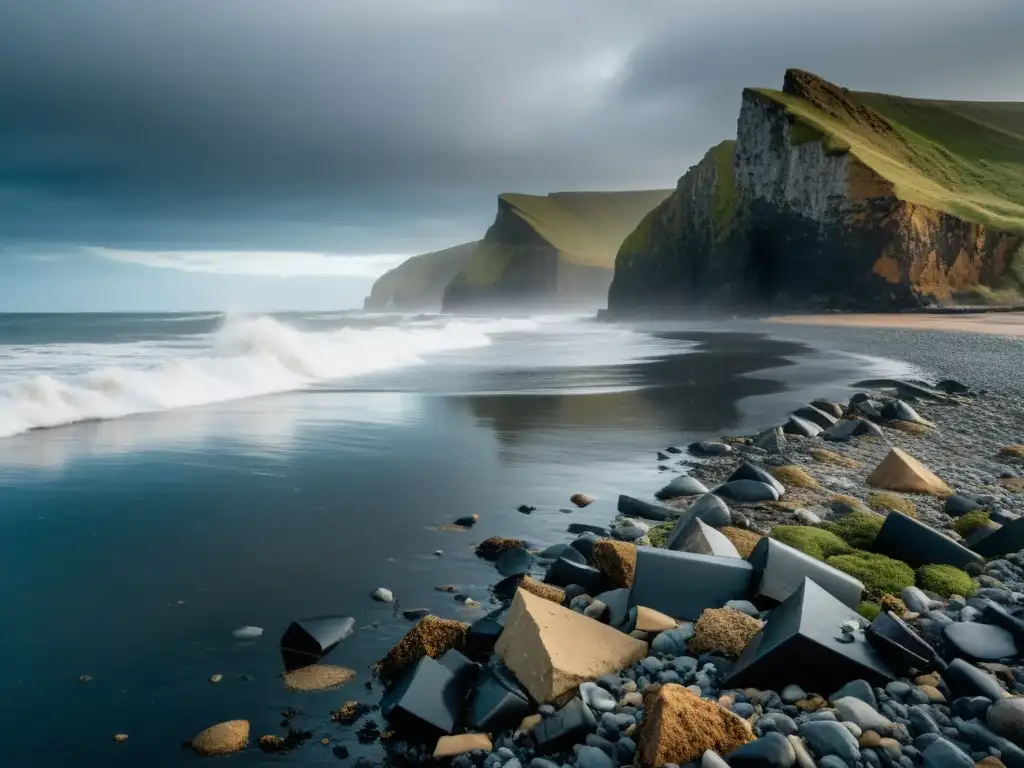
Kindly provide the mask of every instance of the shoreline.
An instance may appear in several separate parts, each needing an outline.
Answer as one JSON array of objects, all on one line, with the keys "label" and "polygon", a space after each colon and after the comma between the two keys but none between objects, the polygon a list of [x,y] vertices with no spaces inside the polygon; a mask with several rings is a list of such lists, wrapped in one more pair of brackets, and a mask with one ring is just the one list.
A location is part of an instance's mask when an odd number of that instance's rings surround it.
[{"label": "shoreline", "polygon": [[1017,337],[1024,337],[1024,311],[1013,309],[987,312],[979,310],[970,310],[962,312],[929,313],[925,312],[882,314],[832,314],[776,315],[766,318],[767,322],[796,325],[888,329],[896,328],[923,331],[940,331],[960,333],[981,333]]}]

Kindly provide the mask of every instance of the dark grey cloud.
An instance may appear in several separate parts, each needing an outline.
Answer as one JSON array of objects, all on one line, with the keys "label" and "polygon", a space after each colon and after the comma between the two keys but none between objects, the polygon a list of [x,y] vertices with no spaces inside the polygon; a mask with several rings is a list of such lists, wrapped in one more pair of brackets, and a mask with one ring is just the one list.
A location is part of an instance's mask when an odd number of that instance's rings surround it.
[{"label": "dark grey cloud", "polygon": [[855,88],[952,98],[1024,99],[1024,54],[1017,42],[1024,31],[1024,10],[1012,0],[839,0],[814,4],[789,0],[721,0],[713,4],[667,0],[192,0],[9,0],[0,6],[0,226],[30,236],[39,222],[59,229],[63,220],[79,222],[70,232],[115,211],[130,221],[309,221],[342,228],[361,243],[388,239],[404,224],[407,239],[431,246],[475,232],[491,213],[496,192],[669,185],[714,142],[732,134],[742,85],[778,85],[786,66],[805,67]]}]

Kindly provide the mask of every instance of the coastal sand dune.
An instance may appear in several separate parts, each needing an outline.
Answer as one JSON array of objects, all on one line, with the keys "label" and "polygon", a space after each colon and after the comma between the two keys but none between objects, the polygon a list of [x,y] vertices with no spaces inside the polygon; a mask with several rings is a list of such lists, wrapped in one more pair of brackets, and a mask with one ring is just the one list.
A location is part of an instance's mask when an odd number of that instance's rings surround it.
[{"label": "coastal sand dune", "polygon": [[1010,336],[1024,336],[1024,311],[1003,313],[952,314],[838,314],[773,316],[769,318],[770,322],[807,325],[878,328],[894,328],[951,332],[982,333]]}]

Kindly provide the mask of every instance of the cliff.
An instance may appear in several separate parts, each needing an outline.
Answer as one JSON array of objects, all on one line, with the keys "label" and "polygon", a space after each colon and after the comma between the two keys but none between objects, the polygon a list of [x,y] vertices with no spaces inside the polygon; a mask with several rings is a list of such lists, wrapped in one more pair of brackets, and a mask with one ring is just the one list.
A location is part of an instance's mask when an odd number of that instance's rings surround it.
[{"label": "cliff", "polygon": [[444,291],[448,284],[467,263],[478,243],[475,241],[412,257],[397,267],[385,273],[373,284],[370,295],[364,301],[364,309],[371,310],[393,309],[414,311],[421,310],[435,311],[439,309]]},{"label": "cliff", "polygon": [[624,238],[649,211],[668,196],[668,190],[617,192],[563,192],[542,196],[504,194],[499,196],[497,216],[465,266],[453,279],[444,292],[443,308],[448,311],[496,307],[508,304],[536,305],[603,304],[612,277],[615,255]]},{"label": "cliff", "polygon": [[782,91],[751,89],[744,90],[736,140],[722,143],[683,176],[675,192],[622,243],[609,296],[609,311],[614,314],[686,309],[697,305],[751,309],[895,309],[958,301],[985,301],[1018,293],[1024,281],[1024,104],[929,101],[848,91],[803,71],[789,70]]}]

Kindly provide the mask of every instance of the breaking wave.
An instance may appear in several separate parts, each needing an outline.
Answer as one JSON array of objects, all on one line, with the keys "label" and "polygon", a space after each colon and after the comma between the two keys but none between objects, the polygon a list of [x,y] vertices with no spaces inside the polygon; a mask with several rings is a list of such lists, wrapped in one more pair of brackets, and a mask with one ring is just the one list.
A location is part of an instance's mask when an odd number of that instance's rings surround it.
[{"label": "breaking wave", "polygon": [[488,346],[494,334],[537,330],[540,323],[531,319],[452,320],[430,327],[405,327],[345,328],[315,332],[302,330],[268,316],[228,317],[217,331],[203,338],[204,347],[189,355],[147,365],[119,365],[94,369],[78,375],[39,375],[0,385],[0,437],[87,420],[108,419],[302,389],[323,381],[343,379],[362,374],[423,363],[425,354]]}]

